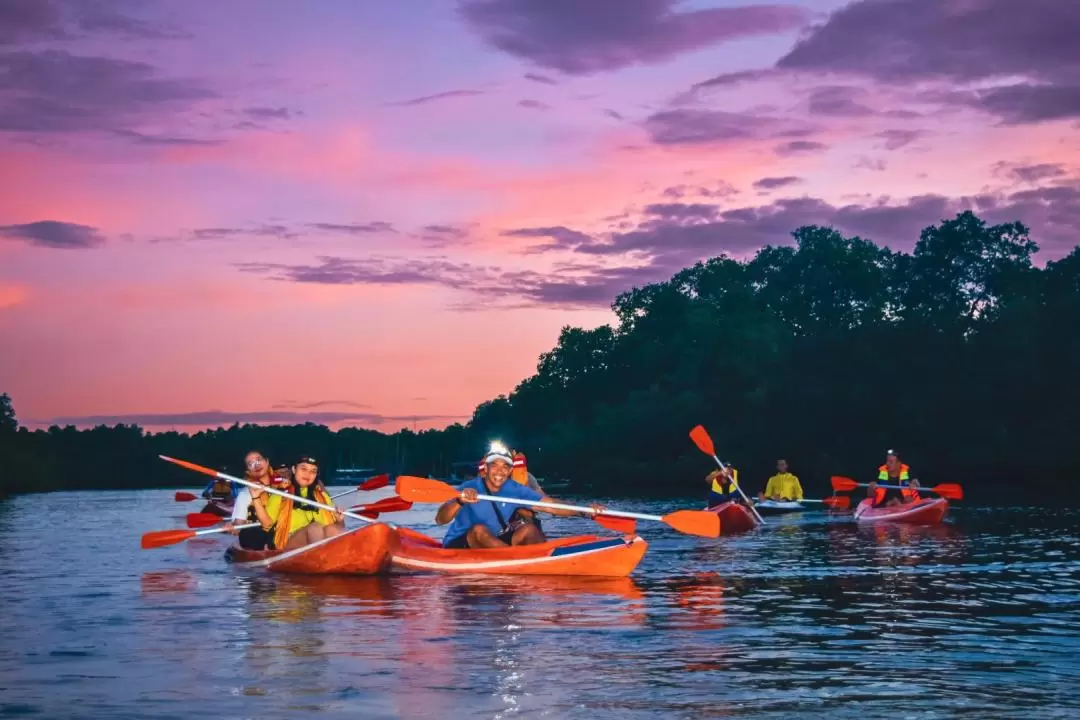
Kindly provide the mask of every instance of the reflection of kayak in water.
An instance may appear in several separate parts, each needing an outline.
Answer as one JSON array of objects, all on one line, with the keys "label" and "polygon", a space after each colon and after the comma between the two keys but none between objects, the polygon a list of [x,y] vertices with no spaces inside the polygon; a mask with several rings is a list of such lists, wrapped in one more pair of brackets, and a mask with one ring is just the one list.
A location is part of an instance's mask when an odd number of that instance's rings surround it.
[{"label": "reflection of kayak in water", "polygon": [[716,513],[720,517],[721,535],[730,535],[744,532],[754,529],[758,523],[750,510],[740,503],[731,501],[708,507],[708,511]]},{"label": "reflection of kayak in water", "polygon": [[764,500],[755,503],[754,507],[762,515],[778,515],[804,511],[808,508],[797,501],[786,501]]},{"label": "reflection of kayak in water", "polygon": [[854,513],[855,521],[862,523],[888,522],[895,523],[920,524],[932,525],[940,523],[948,510],[948,501],[943,498],[926,498],[910,503],[893,506],[874,508],[872,500],[866,499],[859,503]]},{"label": "reflection of kayak in water", "polygon": [[393,555],[392,572],[433,572],[450,573],[626,577],[637,567],[647,548],[647,543],[638,536],[611,538],[596,536],[583,536],[560,538],[538,544],[479,549],[444,549],[439,541],[412,530],[399,527],[400,545]]},{"label": "reflection of kayak in water", "polygon": [[349,530],[341,534],[289,551],[273,550],[253,551],[234,546],[227,550],[225,556],[227,561],[243,566],[264,568],[272,572],[299,574],[330,575],[371,575],[385,571],[389,565],[391,552],[398,546],[398,536],[391,527],[383,523],[374,523]]},{"label": "reflection of kayak in water", "polygon": [[210,500],[202,509],[200,512],[203,513],[213,514],[225,518],[232,516],[234,505],[232,502],[227,502],[216,500]]}]

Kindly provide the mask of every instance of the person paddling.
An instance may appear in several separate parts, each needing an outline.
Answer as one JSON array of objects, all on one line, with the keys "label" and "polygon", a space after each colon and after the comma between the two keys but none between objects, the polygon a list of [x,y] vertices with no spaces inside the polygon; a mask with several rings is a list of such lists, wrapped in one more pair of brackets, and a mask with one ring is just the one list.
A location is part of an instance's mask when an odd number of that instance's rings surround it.
[{"label": "person paddling", "polygon": [[228,481],[217,478],[208,483],[201,494],[203,498],[213,502],[223,503],[227,505],[234,502],[239,492],[238,488],[232,483]]},{"label": "person paddling", "polygon": [[784,502],[799,501],[803,500],[803,490],[798,477],[789,472],[789,467],[787,461],[783,459],[778,459],[776,466],[777,473],[769,478],[764,492],[758,495],[758,500],[770,500]]},{"label": "person paddling", "polygon": [[730,501],[742,502],[742,497],[738,490],[738,470],[732,467],[728,467],[722,470],[718,469],[711,472],[706,476],[706,481],[709,486],[708,507],[713,507]]},{"label": "person paddling", "polygon": [[[513,470],[513,456],[507,448],[499,443],[493,443],[484,458],[484,476],[462,483],[460,496],[446,502],[437,511],[435,520],[440,526],[449,523],[443,542],[443,547],[456,549],[473,548],[492,548],[541,543],[547,540],[538,526],[527,516],[532,513],[521,513],[514,504],[477,499],[477,495],[482,494],[515,499],[555,503],[560,502],[519,483],[510,481]],[[579,512],[544,508],[534,508],[557,516],[578,516]],[[595,513],[603,512],[603,505],[595,504],[591,506]]]},{"label": "person paddling", "polygon": [[[876,481],[869,483],[867,490],[867,497],[873,499],[874,507],[893,506],[910,503],[919,499],[918,491],[919,481],[911,477],[909,466],[901,462],[895,450],[889,449],[886,455],[886,463],[878,467],[878,476]],[[882,484],[904,486],[900,488],[886,488],[878,487],[878,483]]]},{"label": "person paddling", "polygon": [[[252,488],[251,494],[256,515],[263,529],[272,534],[275,548],[286,550],[294,549],[326,538],[333,537],[345,531],[344,516],[339,512],[333,512],[301,503],[296,503],[291,499],[267,493],[260,489]],[[305,456],[299,459],[291,468],[292,481],[289,490],[291,494],[327,505],[334,504],[318,479],[318,463],[314,458]]]},{"label": "person paddling", "polygon": [[[239,493],[235,502],[228,533],[238,536],[238,541],[241,548],[252,550],[274,549],[273,535],[261,527],[254,527],[237,530],[235,526],[259,522],[254,506],[250,488],[245,486]],[[261,452],[252,449],[245,457],[245,479],[282,490],[289,489],[289,481],[279,477],[271,471],[271,464]]]}]

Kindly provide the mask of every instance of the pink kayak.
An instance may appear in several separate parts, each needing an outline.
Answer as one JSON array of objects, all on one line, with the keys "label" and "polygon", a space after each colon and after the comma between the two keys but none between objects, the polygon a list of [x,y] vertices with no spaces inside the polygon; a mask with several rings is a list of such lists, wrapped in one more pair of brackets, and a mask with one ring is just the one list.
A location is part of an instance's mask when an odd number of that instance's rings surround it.
[{"label": "pink kayak", "polygon": [[903,504],[889,507],[874,507],[870,499],[863,500],[856,508],[854,514],[855,520],[860,523],[889,522],[910,524],[931,525],[941,523],[948,509],[948,501],[943,498],[924,498],[911,503]]}]

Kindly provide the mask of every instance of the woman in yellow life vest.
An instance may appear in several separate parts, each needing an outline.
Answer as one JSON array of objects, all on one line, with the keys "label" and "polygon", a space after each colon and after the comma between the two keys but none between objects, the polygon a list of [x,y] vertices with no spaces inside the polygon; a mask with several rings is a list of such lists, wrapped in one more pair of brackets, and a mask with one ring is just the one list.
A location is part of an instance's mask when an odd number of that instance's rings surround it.
[{"label": "woman in yellow life vest", "polygon": [[777,474],[769,478],[764,493],[759,493],[758,500],[787,501],[801,501],[803,497],[803,491],[799,479],[794,475],[790,473],[786,460],[779,459],[776,466]]},{"label": "woman in yellow life vest", "polygon": [[[273,535],[275,548],[286,550],[294,549],[326,538],[335,536],[345,531],[344,516],[338,511],[333,512],[304,504],[276,495],[272,495],[256,488],[251,488],[253,506],[262,528]],[[291,468],[292,482],[288,492],[299,497],[308,498],[326,505],[333,504],[325,490],[317,480],[318,468],[316,460],[310,457],[302,457]]]},{"label": "woman in yellow life vest", "polygon": [[738,472],[733,466],[722,470],[715,470],[707,475],[706,481],[709,485],[710,489],[707,507],[712,507],[730,501],[741,501],[741,496],[738,490]]}]

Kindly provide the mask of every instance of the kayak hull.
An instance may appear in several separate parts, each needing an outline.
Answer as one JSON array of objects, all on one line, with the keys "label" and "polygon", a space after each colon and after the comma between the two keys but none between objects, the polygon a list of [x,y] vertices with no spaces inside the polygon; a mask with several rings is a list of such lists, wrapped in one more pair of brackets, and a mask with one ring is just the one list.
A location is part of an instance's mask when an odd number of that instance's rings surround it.
[{"label": "kayak hull", "polygon": [[706,508],[708,511],[716,513],[720,517],[721,531],[721,536],[742,533],[753,529],[758,525],[758,521],[750,510],[740,503],[730,501]]},{"label": "kayak hull", "polygon": [[863,524],[874,523],[902,523],[907,524],[930,525],[941,523],[948,510],[948,501],[943,498],[924,498],[911,503],[890,507],[874,508],[871,499],[862,500],[856,508],[854,515],[856,521]]},{"label": "kayak hull", "polygon": [[755,509],[762,515],[780,515],[806,511],[808,508],[800,502],[794,501],[778,501],[766,500],[755,503]]},{"label": "kayak hull", "polygon": [[400,542],[392,557],[391,572],[398,573],[429,572],[459,574],[542,575],[575,576],[626,577],[636,568],[645,554],[647,543],[638,536],[617,537],[581,536],[555,539],[539,544],[483,549],[446,549],[436,540],[413,530],[398,527]]},{"label": "kayak hull", "polygon": [[231,517],[234,507],[232,503],[225,503],[215,500],[211,500],[202,508],[201,513],[212,514],[221,517]]},{"label": "kayak hull", "polygon": [[381,522],[352,529],[340,535],[290,551],[273,550],[253,551],[234,546],[226,550],[226,560],[241,566],[263,568],[271,572],[290,574],[315,575],[372,575],[385,572],[389,567],[392,555],[399,543],[399,535],[389,526]]}]

